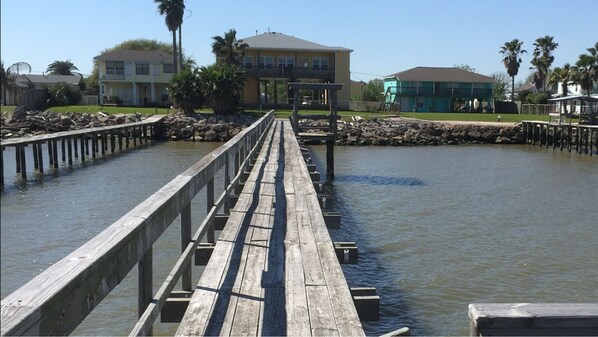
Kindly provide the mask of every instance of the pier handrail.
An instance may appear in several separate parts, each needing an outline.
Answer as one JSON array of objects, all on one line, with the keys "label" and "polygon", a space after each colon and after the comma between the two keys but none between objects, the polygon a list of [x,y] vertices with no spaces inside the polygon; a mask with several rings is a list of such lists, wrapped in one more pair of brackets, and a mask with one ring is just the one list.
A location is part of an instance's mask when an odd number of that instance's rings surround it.
[{"label": "pier handrail", "polygon": [[[88,315],[126,276],[134,266],[139,265],[139,312],[141,317],[132,334],[146,334],[151,332],[151,324],[180,277],[184,288],[192,288],[190,262],[192,254],[204,235],[213,236],[213,225],[216,212],[222,206],[227,210],[228,198],[265,131],[273,124],[274,112],[269,113],[189,168],[96,236],[1,301],[1,335],[63,335],[71,333]],[[181,218],[181,233],[184,251],[156,295],[152,294],[152,246],[180,214]],[[205,187],[207,191],[208,214],[193,237],[191,237],[191,200]],[[226,188],[218,200],[214,203],[214,174],[224,167]],[[229,177],[230,156],[234,157],[233,180]]]}]

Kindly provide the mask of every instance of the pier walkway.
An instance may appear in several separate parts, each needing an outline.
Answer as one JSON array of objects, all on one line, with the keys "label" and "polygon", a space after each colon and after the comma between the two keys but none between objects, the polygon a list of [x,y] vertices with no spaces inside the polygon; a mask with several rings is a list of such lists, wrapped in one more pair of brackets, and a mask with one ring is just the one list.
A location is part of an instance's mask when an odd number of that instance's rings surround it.
[{"label": "pier walkway", "polygon": [[[271,112],[189,168],[96,236],[3,299],[1,303],[1,335],[69,335],[120,282],[137,266],[138,320],[129,335],[151,335],[155,321],[180,322],[176,335],[318,335],[359,336],[364,334],[352,294],[344,277],[335,247],[330,237],[312,178],[294,132],[288,122],[275,120]],[[172,223],[180,223],[181,254],[159,288],[154,292],[153,256],[156,242]],[[212,249],[201,276],[193,280],[193,256],[196,265],[203,264],[197,260],[206,247]],[[205,191],[206,212],[198,220],[194,201],[200,191]],[[226,223],[219,236],[219,219]],[[222,178],[224,186],[220,188],[213,183]]]},{"label": "pier walkway", "polygon": [[272,335],[313,336],[327,335],[356,336],[364,334],[323,217],[315,190],[293,131],[287,122],[278,121],[273,126],[225,227],[215,247],[213,254],[193,294],[188,308],[176,335]]}]

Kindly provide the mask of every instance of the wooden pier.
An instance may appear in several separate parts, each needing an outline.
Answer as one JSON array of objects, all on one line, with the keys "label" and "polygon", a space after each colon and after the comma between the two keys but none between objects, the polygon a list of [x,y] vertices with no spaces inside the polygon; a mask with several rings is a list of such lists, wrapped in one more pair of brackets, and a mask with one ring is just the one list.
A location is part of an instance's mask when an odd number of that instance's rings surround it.
[{"label": "wooden pier", "polygon": [[[70,166],[78,159],[84,163],[88,157],[94,159],[99,156],[103,156],[127,149],[153,141],[154,137],[154,124],[162,119],[166,115],[153,115],[143,121],[117,125],[84,129],[73,131],[66,131],[36,136],[8,139],[0,141],[1,152],[0,157],[0,185],[4,188],[4,150],[8,147],[15,147],[15,154],[16,172],[21,179],[27,179],[28,171],[27,157],[33,158],[33,169],[32,173],[43,174],[46,170],[57,170],[59,166],[59,158]],[[48,166],[44,165],[44,157],[47,158]],[[31,149],[31,154],[27,155],[27,149]]]},{"label": "wooden pier", "polygon": [[566,150],[570,152],[574,151],[580,154],[588,154],[591,156],[598,153],[598,125],[586,125],[561,123],[560,119],[556,122],[532,121],[522,121],[522,127],[527,145],[528,144],[550,147],[554,149]]},{"label": "wooden pier", "polygon": [[[139,320],[130,335],[151,335],[154,322],[159,318],[173,323],[182,319],[177,335],[364,335],[352,294],[345,280],[335,248],[328,233],[325,220],[311,176],[294,133],[287,122],[275,120],[271,112],[184,172],[91,240],[4,299],[1,305],[1,335],[62,335],[71,333],[109,292],[119,284],[130,270],[137,266],[139,278],[138,286]],[[162,233],[179,217],[181,224],[181,255],[158,290],[153,292],[152,247]],[[191,201],[201,191],[205,191],[207,215],[201,222],[191,217]],[[192,280],[192,260],[195,255],[197,264],[206,255],[210,257],[199,281]],[[224,175],[224,185],[220,189],[213,183],[216,172]],[[216,230],[223,222],[225,226],[218,237]],[[200,223],[192,235],[192,223]],[[182,289],[174,290],[178,283]]]}]

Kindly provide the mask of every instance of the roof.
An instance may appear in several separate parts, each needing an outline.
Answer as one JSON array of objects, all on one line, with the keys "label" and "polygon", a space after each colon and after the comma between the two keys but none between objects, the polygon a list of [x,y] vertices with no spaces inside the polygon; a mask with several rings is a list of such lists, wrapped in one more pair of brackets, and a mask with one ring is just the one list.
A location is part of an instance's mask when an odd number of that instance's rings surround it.
[{"label": "roof", "polygon": [[286,50],[309,51],[325,51],[329,52],[340,51],[352,52],[353,50],[342,47],[332,47],[323,45],[276,32],[270,32],[242,39],[243,42],[248,44],[248,49]]},{"label": "roof", "polygon": [[67,83],[73,85],[78,85],[82,78],[80,75],[50,75],[52,74],[42,75],[25,74],[17,76],[17,85],[21,87],[27,87],[28,83],[27,79],[35,85],[40,84],[44,84],[48,85],[60,83]]},{"label": "roof", "polygon": [[173,55],[169,53],[162,51],[157,51],[123,50],[114,50],[94,57],[94,60],[103,61],[137,61],[168,62],[173,63]]},{"label": "roof", "polygon": [[483,83],[494,83],[494,78],[472,72],[463,69],[452,67],[416,67],[411,69],[393,74],[386,77],[387,78],[395,77],[402,81],[415,81],[430,82],[434,81],[439,82],[465,82],[472,83],[470,82]]}]

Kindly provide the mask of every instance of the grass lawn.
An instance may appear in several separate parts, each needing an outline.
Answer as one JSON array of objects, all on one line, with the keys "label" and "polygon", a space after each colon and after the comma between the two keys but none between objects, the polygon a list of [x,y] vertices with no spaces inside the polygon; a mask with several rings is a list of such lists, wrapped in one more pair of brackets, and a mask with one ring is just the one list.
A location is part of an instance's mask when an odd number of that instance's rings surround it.
[{"label": "grass lawn", "polygon": [[[88,113],[92,114],[101,111],[110,114],[121,114],[140,113],[144,115],[162,114],[166,114],[171,110],[166,108],[125,107],[91,105],[93,106],[87,106],[79,105],[75,106],[50,107],[49,110],[60,113],[73,112]],[[447,113],[401,112],[400,117],[414,118],[426,120],[469,121],[475,121],[496,122],[499,114],[489,113]],[[350,120],[352,116],[359,116],[363,118],[383,118],[397,116],[397,114],[384,112],[367,112],[345,111],[337,111],[342,120]],[[503,122],[508,122],[515,123],[524,120],[533,120],[548,121],[550,116],[544,115],[500,114]],[[291,114],[293,110],[276,110],[276,117],[283,118],[288,118]],[[299,114],[328,114],[328,110],[300,110]],[[262,111],[248,110],[245,112],[251,114],[258,116],[265,114],[267,110]],[[1,105],[0,112],[8,111],[11,112],[17,107]],[[202,110],[201,113],[210,113],[210,110]]]}]

